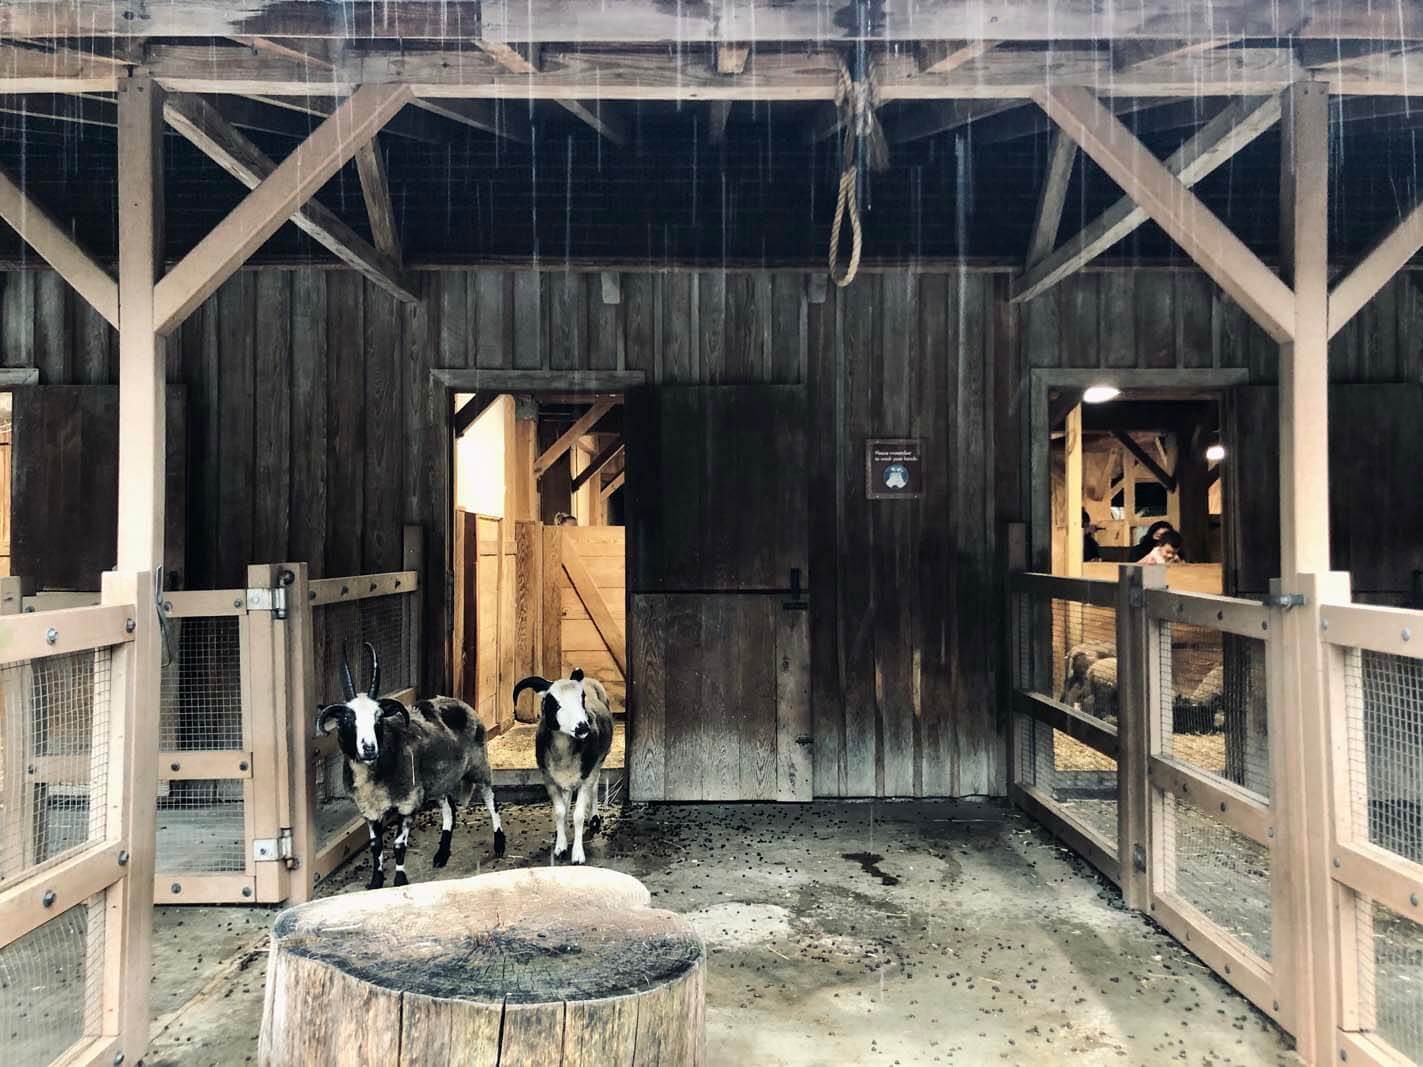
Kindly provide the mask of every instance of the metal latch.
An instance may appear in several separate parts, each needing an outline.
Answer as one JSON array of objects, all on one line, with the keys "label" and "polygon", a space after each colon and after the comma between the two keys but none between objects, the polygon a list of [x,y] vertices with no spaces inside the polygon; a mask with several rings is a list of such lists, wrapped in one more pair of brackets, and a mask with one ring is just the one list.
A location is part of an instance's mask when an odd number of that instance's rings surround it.
[{"label": "metal latch", "polygon": [[1261,597],[1261,602],[1264,606],[1288,610],[1292,608],[1305,606],[1307,602],[1305,595],[1297,593],[1271,593]]},{"label": "metal latch", "polygon": [[800,568],[792,568],[789,573],[789,600],[783,603],[783,608],[787,610],[804,611],[808,610],[808,603],[804,595]]},{"label": "metal latch", "polygon": [[258,861],[276,861],[279,857],[277,838],[253,839],[253,860]]},{"label": "metal latch", "polygon": [[247,590],[246,599],[246,606],[248,611],[271,611],[278,619],[286,618],[287,608],[286,588],[282,587],[276,588],[253,588]]}]

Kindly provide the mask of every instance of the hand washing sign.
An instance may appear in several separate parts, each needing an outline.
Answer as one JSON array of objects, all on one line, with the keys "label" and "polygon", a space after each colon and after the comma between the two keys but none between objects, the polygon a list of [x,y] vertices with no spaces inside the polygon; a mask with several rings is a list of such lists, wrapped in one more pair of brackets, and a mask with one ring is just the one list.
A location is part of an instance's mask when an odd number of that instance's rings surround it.
[{"label": "hand washing sign", "polygon": [[895,439],[879,438],[866,441],[867,499],[915,498],[922,494],[921,443],[918,439]]}]

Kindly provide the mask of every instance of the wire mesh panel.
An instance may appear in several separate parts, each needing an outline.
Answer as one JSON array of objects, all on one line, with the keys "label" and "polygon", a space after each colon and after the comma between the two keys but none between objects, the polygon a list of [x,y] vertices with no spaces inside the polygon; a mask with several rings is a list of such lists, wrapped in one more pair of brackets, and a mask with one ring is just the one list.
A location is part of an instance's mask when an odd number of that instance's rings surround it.
[{"label": "wire mesh panel", "polygon": [[105,907],[102,893],[66,910],[0,949],[0,1045],[7,1061],[20,1067],[49,1063],[96,1029],[95,1008],[102,1000]]},{"label": "wire mesh panel", "polygon": [[105,837],[108,811],[111,653],[107,648],[0,666],[0,690],[3,694],[3,720],[0,725],[0,880],[9,879]]},{"label": "wire mesh panel", "polygon": [[239,750],[244,748],[242,707],[240,617],[234,616],[169,620],[169,640],[175,651],[162,673],[160,732],[161,751]]},{"label": "wire mesh panel", "polygon": [[1019,781],[1034,788],[1061,810],[1103,837],[1113,855],[1117,852],[1118,814],[1118,774],[1116,761],[1049,725],[1019,715]]},{"label": "wire mesh panel", "polygon": [[1423,927],[1376,901],[1361,896],[1356,898],[1358,927],[1365,935],[1359,956],[1360,968],[1359,985],[1364,1027],[1413,1062],[1423,1062]]},{"label": "wire mesh panel", "polygon": [[1159,794],[1163,809],[1163,824],[1170,842],[1168,870],[1160,872],[1166,891],[1191,905],[1217,926],[1247,946],[1257,956],[1268,961],[1271,953],[1271,866],[1269,850],[1189,803],[1178,801],[1169,794]]},{"label": "wire mesh panel", "polygon": [[1021,615],[1029,637],[1023,648],[1022,689],[1048,697],[1113,724],[1117,719],[1116,620],[1113,608],[1029,594],[1024,596]]},{"label": "wire mesh panel", "polygon": [[1413,862],[1423,863],[1423,660],[1365,650],[1346,653],[1350,765],[1355,825],[1366,832],[1368,841]]},{"label": "wire mesh panel", "polygon": [[173,776],[184,761],[167,758],[176,753],[243,751],[251,749],[249,714],[244,708],[242,615],[217,616],[185,616],[166,620],[166,654],[161,678],[160,749],[166,755],[159,767],[160,782],[156,816],[156,872],[161,875],[232,874],[247,869],[247,781],[240,778],[194,778]]},{"label": "wire mesh panel", "polygon": [[1161,724],[1162,753],[1267,797],[1270,793],[1269,739],[1265,641],[1184,623],[1161,623],[1159,644],[1158,699],[1163,720]]}]

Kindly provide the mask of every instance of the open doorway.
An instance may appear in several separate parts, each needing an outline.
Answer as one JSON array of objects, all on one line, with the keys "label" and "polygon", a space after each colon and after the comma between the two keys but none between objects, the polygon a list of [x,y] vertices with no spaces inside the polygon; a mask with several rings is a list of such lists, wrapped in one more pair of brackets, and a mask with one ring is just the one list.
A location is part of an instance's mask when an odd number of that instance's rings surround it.
[{"label": "open doorway", "polygon": [[528,695],[516,709],[509,698],[515,681],[525,676],[566,677],[575,667],[604,683],[615,722],[614,745],[604,765],[610,784],[620,778],[625,762],[627,671],[626,610],[627,573],[624,504],[625,457],[622,432],[622,396],[611,394],[455,394],[453,453],[453,616],[451,660],[455,694],[476,709],[490,734],[489,753],[496,785],[538,784],[535,751],[537,707]]},{"label": "open doorway", "polygon": [[1052,570],[1055,574],[1115,580],[1119,565],[1164,559],[1170,563],[1168,582],[1172,587],[1221,594],[1227,518],[1221,480],[1229,453],[1221,432],[1221,407],[1218,395],[1177,390],[1104,388],[1062,392],[1050,397],[1050,441],[1052,540]]}]

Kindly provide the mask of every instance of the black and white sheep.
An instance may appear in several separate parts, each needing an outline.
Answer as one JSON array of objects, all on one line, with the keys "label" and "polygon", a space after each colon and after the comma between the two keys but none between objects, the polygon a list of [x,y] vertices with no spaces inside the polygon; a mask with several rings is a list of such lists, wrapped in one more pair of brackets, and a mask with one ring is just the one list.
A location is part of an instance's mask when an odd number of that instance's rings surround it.
[{"label": "black and white sheep", "polygon": [[[583,844],[584,821],[591,809],[590,832],[597,833],[600,827],[597,792],[602,766],[612,746],[613,722],[604,685],[575,668],[569,678],[551,682],[537,675],[524,678],[513,687],[513,699],[516,706],[521,692],[530,688],[541,696],[541,713],[536,738],[536,759],[554,810],[556,834],[553,856],[557,861],[569,854],[572,864],[583,864],[586,860]],[[570,856],[565,827],[570,798],[573,802],[574,837]]]},{"label": "black and white sheep", "polygon": [[455,809],[468,803],[475,787],[479,787],[493,823],[495,857],[504,856],[505,839],[492,788],[492,778],[485,745],[485,729],[472,708],[455,698],[440,696],[416,702],[411,710],[392,698],[379,698],[380,667],[374,647],[367,642],[371,674],[366,694],[357,694],[346,656],[341,663],[346,702],[321,708],[317,728],[324,734],[336,728],[345,763],[345,786],[368,825],[373,868],[368,888],[380,888],[385,883],[382,856],[385,818],[393,812],[400,814],[400,830],[394,841],[395,886],[408,884],[404,863],[413,815],[428,802],[439,801],[442,814],[442,833],[432,866],[442,868],[448,863]]}]

